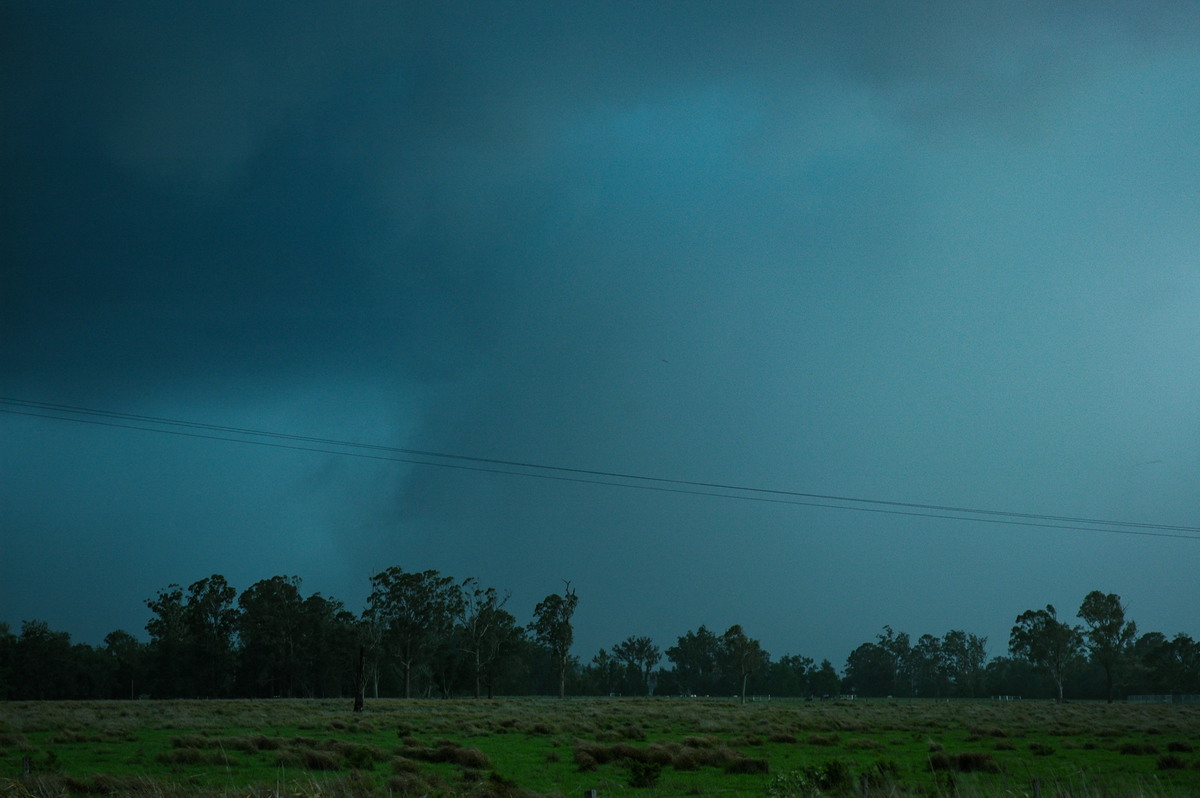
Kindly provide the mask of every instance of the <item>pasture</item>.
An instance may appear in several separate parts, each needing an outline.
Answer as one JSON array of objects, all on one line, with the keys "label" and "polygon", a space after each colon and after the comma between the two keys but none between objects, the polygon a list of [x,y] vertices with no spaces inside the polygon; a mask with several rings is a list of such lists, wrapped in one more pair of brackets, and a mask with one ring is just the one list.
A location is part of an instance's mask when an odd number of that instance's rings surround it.
[{"label": "pasture", "polygon": [[741,707],[735,701],[710,699],[519,699],[491,700],[368,700],[365,713],[352,714],[349,700],[56,702],[0,704],[0,796],[105,795],[183,796],[581,796],[594,788],[599,796],[1001,796],[1182,796],[1200,793],[1200,706],[1025,702],[888,700],[843,702],[757,701]]}]

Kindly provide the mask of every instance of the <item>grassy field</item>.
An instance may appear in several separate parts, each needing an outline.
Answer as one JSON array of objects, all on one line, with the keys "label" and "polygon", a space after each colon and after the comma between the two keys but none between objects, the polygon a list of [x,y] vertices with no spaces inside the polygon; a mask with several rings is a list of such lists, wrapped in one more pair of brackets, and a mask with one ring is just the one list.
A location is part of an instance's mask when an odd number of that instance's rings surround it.
[{"label": "grassy field", "polygon": [[704,699],[509,699],[492,701],[375,700],[357,717],[347,701],[185,701],[0,703],[0,796],[91,794],[266,796],[374,795],[579,796],[594,788],[600,796],[1033,795],[1036,787],[1042,796],[1200,796],[1200,706],[903,701],[809,702],[782,700],[748,703]]}]

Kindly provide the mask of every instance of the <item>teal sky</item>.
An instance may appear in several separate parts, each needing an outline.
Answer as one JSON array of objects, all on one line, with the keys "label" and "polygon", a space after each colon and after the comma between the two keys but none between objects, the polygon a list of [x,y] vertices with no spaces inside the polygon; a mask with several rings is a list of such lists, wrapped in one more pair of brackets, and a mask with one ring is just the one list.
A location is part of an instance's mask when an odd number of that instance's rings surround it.
[{"label": "teal sky", "polygon": [[994,524],[610,487],[296,451],[32,417],[0,404],[0,622],[38,618],[88,643],[119,627],[144,636],[145,597],[220,572],[237,588],[283,573],[359,611],[372,575],[392,565],[479,579],[513,594],[510,607],[521,621],[567,578],[580,593],[576,652],[584,659],[630,635],[651,635],[664,649],[689,629],[741,624],[771,652],[843,660],[887,624],[914,637],[960,629],[989,637],[989,655],[1003,655],[1015,616],[1050,602],[1071,617],[1087,591],[1119,592],[1142,630],[1198,635],[1200,516],[1200,9],[1191,3],[697,3],[206,3],[197,8],[0,1],[0,395],[8,398],[541,465],[868,499],[1190,527],[1174,537]]}]

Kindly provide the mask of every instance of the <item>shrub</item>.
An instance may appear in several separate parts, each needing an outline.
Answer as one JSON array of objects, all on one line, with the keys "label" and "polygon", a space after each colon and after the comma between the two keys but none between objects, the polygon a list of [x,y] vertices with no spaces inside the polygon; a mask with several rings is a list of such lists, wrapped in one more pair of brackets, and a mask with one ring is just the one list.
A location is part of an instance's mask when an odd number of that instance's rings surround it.
[{"label": "shrub", "polygon": [[798,741],[794,735],[786,733],[775,733],[770,735],[768,739],[771,743],[786,744],[794,744]]},{"label": "shrub", "polygon": [[637,761],[629,761],[630,773],[629,786],[636,788],[647,788],[655,786],[661,774],[662,766],[657,763]]},{"label": "shrub", "polygon": [[973,772],[996,773],[1000,772],[999,765],[990,753],[980,752],[967,752],[951,755],[940,752],[934,752],[928,758],[928,765],[930,770],[936,772]]},{"label": "shrub", "polygon": [[1190,753],[1194,752],[1194,747],[1191,743],[1184,741],[1172,741],[1167,744],[1167,749],[1169,752],[1180,753]]},{"label": "shrub", "polygon": [[1051,746],[1047,744],[1035,741],[1030,743],[1028,747],[1035,756],[1049,756],[1055,754],[1055,749]]},{"label": "shrub", "polygon": [[990,753],[982,752],[962,752],[953,757],[956,770],[960,772],[972,772],[999,773],[1001,768]]},{"label": "shrub", "polygon": [[1160,770],[1183,769],[1187,767],[1187,762],[1181,757],[1176,754],[1168,754],[1158,757],[1156,763],[1156,767]]},{"label": "shrub", "polygon": [[339,768],[339,761],[337,757],[331,753],[326,751],[321,751],[309,748],[302,751],[301,756],[304,767],[309,770],[321,771],[336,770]]},{"label": "shrub", "polygon": [[741,774],[745,775],[760,774],[765,774],[769,772],[769,762],[765,759],[754,759],[746,757],[739,757],[732,760],[725,764],[724,771],[728,774]]},{"label": "shrub", "polygon": [[840,739],[838,735],[824,735],[815,733],[809,735],[807,739],[807,744],[815,746],[834,746],[840,743]]},{"label": "shrub", "polygon": [[1153,744],[1127,742],[1120,745],[1119,752],[1124,755],[1156,755],[1159,753],[1157,748]]},{"label": "shrub", "polygon": [[420,765],[414,760],[404,757],[397,756],[391,760],[391,766],[394,772],[398,774],[409,773],[418,773],[420,770]]},{"label": "shrub", "polygon": [[950,757],[939,751],[930,754],[927,761],[930,770],[935,772],[940,771],[947,771],[952,770],[953,764]]},{"label": "shrub", "polygon": [[871,738],[855,738],[846,741],[845,746],[847,748],[861,750],[875,750],[883,748],[883,744],[876,740]]}]

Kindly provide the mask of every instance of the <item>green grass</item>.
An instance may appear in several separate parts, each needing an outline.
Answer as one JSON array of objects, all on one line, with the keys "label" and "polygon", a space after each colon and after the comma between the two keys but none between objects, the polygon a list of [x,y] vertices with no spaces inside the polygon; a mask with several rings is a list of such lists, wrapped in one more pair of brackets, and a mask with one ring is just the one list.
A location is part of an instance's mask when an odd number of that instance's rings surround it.
[{"label": "green grass", "polygon": [[[1179,796],[1200,794],[1200,708],[1190,706],[906,701],[808,702],[781,700],[738,706],[734,701],[657,699],[514,699],[490,701],[376,700],[355,717],[348,701],[189,701],[0,703],[0,796],[87,794],[266,796],[368,795],[577,796],[596,788],[602,796],[741,796],[860,795],[864,785],[871,795],[1030,795],[1035,779],[1045,796]],[[33,772],[21,776],[26,756]]]}]

